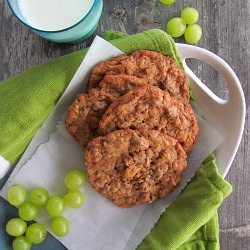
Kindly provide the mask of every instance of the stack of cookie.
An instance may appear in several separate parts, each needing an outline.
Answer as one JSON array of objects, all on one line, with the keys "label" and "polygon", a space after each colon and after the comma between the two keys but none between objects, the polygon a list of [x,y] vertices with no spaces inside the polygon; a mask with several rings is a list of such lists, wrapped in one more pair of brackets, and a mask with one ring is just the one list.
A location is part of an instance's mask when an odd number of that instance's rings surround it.
[{"label": "stack of cookie", "polygon": [[172,58],[153,51],[140,50],[128,55],[122,55],[99,63],[93,69],[88,84],[88,93],[78,94],[72,105],[68,108],[68,115],[65,121],[66,127],[69,132],[85,151],[85,165],[89,181],[96,190],[115,204],[124,207],[132,207],[144,203],[150,203],[165,196],[174,190],[179,183],[182,175],[187,166],[187,153],[192,149],[198,136],[199,128],[192,108],[189,103],[189,92],[187,76],[183,70]]}]

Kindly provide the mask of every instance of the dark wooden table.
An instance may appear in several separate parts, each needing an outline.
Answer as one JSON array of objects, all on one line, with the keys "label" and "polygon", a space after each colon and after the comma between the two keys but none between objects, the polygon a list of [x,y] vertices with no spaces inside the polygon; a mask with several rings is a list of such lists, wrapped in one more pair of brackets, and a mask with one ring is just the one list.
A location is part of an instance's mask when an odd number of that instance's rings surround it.
[{"label": "dark wooden table", "polygon": [[[180,15],[180,11],[185,7],[194,7],[198,9],[200,14],[199,24],[203,27],[203,38],[197,45],[215,53],[228,62],[239,78],[244,90],[247,106],[247,112],[246,123],[243,138],[238,152],[226,179],[233,185],[233,192],[230,197],[225,200],[219,210],[219,217],[221,249],[226,250],[238,250],[250,249],[250,197],[249,193],[250,175],[249,167],[250,163],[250,130],[250,109],[249,105],[250,95],[249,87],[250,79],[250,0],[237,1],[233,0],[206,0],[202,1],[196,0],[176,0],[175,5],[161,5],[158,0],[104,0],[104,10],[96,34],[101,35],[106,29],[112,29],[131,34],[152,28],[157,28],[165,30],[166,22],[172,17]],[[92,42],[92,37],[86,41],[75,45],[52,43],[37,36],[21,24],[12,14],[5,0],[0,0],[0,82],[26,69],[88,46]],[[191,61],[190,66],[203,82],[218,95],[224,98],[228,97],[225,84],[221,78],[211,67],[198,61]],[[184,42],[181,38],[176,42]]]}]

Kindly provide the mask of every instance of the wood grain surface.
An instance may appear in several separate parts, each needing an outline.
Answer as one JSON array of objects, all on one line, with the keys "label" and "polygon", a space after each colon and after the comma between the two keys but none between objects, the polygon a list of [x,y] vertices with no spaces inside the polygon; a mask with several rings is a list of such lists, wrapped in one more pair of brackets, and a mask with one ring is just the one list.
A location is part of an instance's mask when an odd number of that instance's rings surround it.
[{"label": "wood grain surface", "polygon": [[[249,88],[250,80],[250,0],[243,0],[239,1],[231,0],[178,0],[172,5],[161,5],[158,0],[104,0],[104,8],[96,34],[101,35],[106,29],[112,29],[131,34],[153,28],[165,29],[167,21],[172,17],[180,15],[180,11],[185,7],[194,7],[198,9],[200,14],[199,23],[203,30],[203,36],[197,45],[215,53],[224,59],[233,69],[237,75],[242,85],[246,99],[247,113],[244,133],[238,153],[226,178],[233,185],[233,192],[223,203],[219,210],[220,238],[221,250],[241,250],[250,249],[250,172],[249,168],[250,162],[250,120],[250,108],[249,104],[250,98],[250,92]],[[20,23],[11,12],[6,0],[0,0],[0,82],[22,71],[39,64],[80,49],[90,45],[93,37],[84,42],[77,44],[57,44],[43,39],[36,35]],[[189,65],[202,81],[220,97],[227,98],[227,88],[222,78],[209,66],[199,61],[190,60]],[[182,38],[175,41],[185,43]],[[232,113],[232,123],[234,118]]]}]

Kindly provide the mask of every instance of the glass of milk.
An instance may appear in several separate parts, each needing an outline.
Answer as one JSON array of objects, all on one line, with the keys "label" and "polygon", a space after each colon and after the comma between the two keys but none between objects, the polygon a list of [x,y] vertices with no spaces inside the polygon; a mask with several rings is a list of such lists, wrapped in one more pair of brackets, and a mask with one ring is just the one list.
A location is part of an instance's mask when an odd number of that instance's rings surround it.
[{"label": "glass of milk", "polygon": [[42,37],[55,42],[64,43],[79,42],[84,40],[91,36],[95,32],[102,12],[103,4],[103,0],[7,0],[11,10],[17,18],[34,32]]}]

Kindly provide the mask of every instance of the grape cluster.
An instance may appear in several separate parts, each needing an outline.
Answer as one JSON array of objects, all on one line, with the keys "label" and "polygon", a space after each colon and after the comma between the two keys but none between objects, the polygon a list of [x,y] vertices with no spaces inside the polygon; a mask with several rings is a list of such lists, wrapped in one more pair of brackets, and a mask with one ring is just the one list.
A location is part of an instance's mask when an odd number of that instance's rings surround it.
[{"label": "grape cluster", "polygon": [[74,208],[78,208],[82,206],[84,202],[84,197],[82,193],[79,189],[83,186],[86,181],[86,178],[83,172],[77,169],[73,169],[68,172],[64,178],[64,183],[67,189],[67,192],[64,197],[58,195],[50,196],[47,190],[42,187],[37,187],[31,190],[30,189],[29,198],[25,187],[19,184],[14,185],[7,190],[7,200],[12,205],[18,207],[18,213],[19,217],[13,218],[8,221],[6,225],[6,232],[11,236],[15,237],[12,243],[13,250],[27,250],[31,249],[32,244],[39,244],[45,240],[47,233],[46,227],[41,223],[36,222],[28,225],[28,222],[35,220],[39,213],[39,207],[45,206],[47,213],[52,216],[51,229],[54,234],[59,237],[67,235],[69,231],[69,221],[61,215],[67,206]]},{"label": "grape cluster", "polygon": [[180,17],[175,17],[170,19],[167,24],[166,29],[167,33],[171,36],[175,38],[181,37],[183,35],[186,42],[190,44],[194,44],[198,42],[201,39],[202,35],[202,30],[200,26],[197,23],[199,19],[199,13],[195,8],[187,7],[189,8],[184,8],[181,12],[181,13]]}]

